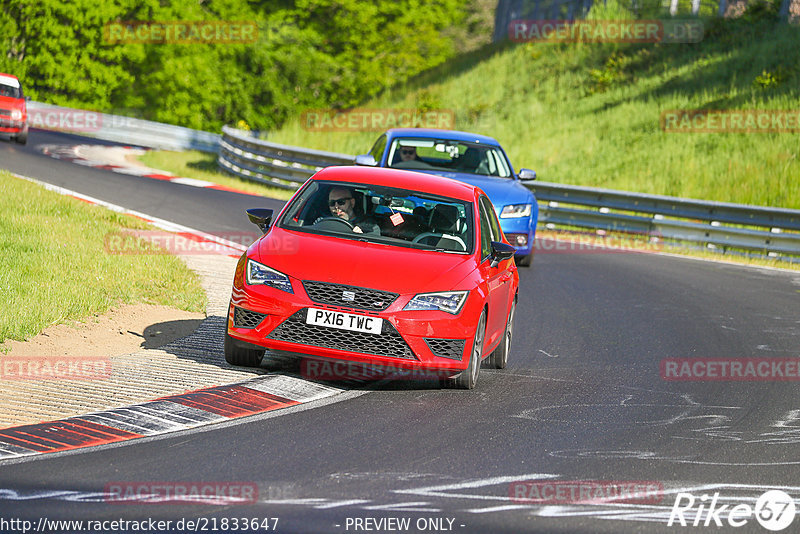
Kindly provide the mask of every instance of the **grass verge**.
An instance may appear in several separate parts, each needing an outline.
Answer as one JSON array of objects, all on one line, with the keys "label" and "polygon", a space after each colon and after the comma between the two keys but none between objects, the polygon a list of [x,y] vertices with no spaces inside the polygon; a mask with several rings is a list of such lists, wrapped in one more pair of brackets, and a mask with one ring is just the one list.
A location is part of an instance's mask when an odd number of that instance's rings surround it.
[{"label": "grass verge", "polygon": [[216,154],[194,151],[187,151],[183,152],[150,150],[137,159],[149,167],[169,172],[177,176],[209,181],[220,185],[271,198],[288,200],[294,192],[264,185],[256,182],[247,181],[220,171],[218,167]]},{"label": "grass verge", "polygon": [[[516,168],[532,167],[543,181],[729,202],[800,209],[800,148],[796,133],[670,133],[661,129],[661,114],[669,110],[790,110],[800,115],[800,33],[797,26],[754,17],[738,19],[704,19],[705,33],[702,42],[689,44],[573,43],[533,43],[488,47],[447,64],[359,106],[366,109],[454,110],[456,129],[492,135],[503,144]],[[351,154],[366,154],[383,128],[373,131],[313,132],[299,117],[270,135],[270,141]]]},{"label": "grass verge", "polygon": [[47,326],[81,320],[93,314],[101,314],[116,304],[145,303],[169,306],[188,311],[203,312],[206,304],[206,296],[196,275],[178,257],[162,254],[134,255],[116,255],[107,253],[104,247],[104,236],[130,228],[145,229],[149,226],[136,219],[49,191],[37,185],[15,177],[6,171],[0,171],[0,299],[0,343],[8,339],[21,341],[38,333]]}]

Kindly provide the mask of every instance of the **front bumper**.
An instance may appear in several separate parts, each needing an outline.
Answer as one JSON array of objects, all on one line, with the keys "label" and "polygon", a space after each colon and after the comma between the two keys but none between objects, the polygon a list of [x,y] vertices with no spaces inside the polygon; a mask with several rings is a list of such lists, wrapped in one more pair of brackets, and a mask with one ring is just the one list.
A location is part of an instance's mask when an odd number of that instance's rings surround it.
[{"label": "front bumper", "polygon": [[[390,368],[457,373],[467,367],[476,325],[481,309],[481,302],[471,294],[457,316],[441,311],[403,311],[404,307],[414,295],[400,295],[383,311],[370,311],[315,302],[308,296],[302,283],[293,280],[294,295],[266,286],[248,286],[235,282],[227,322],[227,333],[236,340],[279,352],[301,353],[316,358],[341,360],[383,366]],[[309,307],[384,319],[381,334],[372,334],[306,324],[306,312]]]},{"label": "front bumper", "polygon": [[9,117],[0,116],[0,133],[13,134],[18,134],[25,133],[28,128],[26,120],[14,120]]},{"label": "front bumper", "polygon": [[[532,253],[534,248],[535,228],[530,219],[525,216],[520,218],[510,218],[500,219],[501,228],[509,244],[515,247],[517,256],[525,256]],[[519,242],[524,239],[524,243]]]}]

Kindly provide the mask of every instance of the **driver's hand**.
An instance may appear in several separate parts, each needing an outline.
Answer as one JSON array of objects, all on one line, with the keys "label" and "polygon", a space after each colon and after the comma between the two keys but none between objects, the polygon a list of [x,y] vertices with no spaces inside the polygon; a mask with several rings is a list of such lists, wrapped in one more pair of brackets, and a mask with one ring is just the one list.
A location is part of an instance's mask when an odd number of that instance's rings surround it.
[{"label": "driver's hand", "polygon": [[363,231],[360,227],[356,226],[354,226],[353,231],[355,233],[363,233]]}]

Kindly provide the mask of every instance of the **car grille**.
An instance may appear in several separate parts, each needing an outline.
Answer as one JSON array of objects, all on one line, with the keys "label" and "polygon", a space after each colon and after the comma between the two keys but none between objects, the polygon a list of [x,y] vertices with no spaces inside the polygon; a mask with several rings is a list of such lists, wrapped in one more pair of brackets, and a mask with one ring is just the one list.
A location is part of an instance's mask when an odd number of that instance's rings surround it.
[{"label": "car grille", "polygon": [[378,311],[385,310],[397,298],[399,294],[389,292],[346,285],[312,281],[303,281],[303,285],[311,300],[320,303],[359,309]]},{"label": "car grille", "polygon": [[11,110],[7,109],[0,108],[0,115],[10,116],[11,114]]},{"label": "car grille", "polygon": [[256,328],[267,315],[236,307],[234,307],[234,316],[233,325],[237,328]]},{"label": "car grille", "polygon": [[381,356],[409,359],[416,359],[411,349],[399,333],[389,321],[383,320],[383,332],[379,335],[306,324],[307,308],[295,313],[280,325],[267,337],[274,340],[348,351]]},{"label": "car grille", "polygon": [[431,351],[435,356],[440,357],[457,360],[462,360],[465,343],[465,339],[437,339],[425,338],[425,341]]}]

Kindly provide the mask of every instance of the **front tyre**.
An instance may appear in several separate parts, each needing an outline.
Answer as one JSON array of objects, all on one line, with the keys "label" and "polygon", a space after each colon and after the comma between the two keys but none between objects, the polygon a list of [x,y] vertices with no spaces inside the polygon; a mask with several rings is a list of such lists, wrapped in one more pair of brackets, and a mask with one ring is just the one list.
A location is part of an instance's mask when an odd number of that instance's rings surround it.
[{"label": "front tyre", "polygon": [[259,367],[266,349],[257,349],[245,348],[239,345],[235,339],[226,332],[224,343],[224,352],[226,361],[230,364],[238,366],[251,367]]},{"label": "front tyre", "polygon": [[475,334],[468,367],[456,377],[446,379],[445,383],[445,387],[459,389],[473,389],[477,383],[481,362],[486,319],[486,314],[483,310],[479,319]]},{"label": "front tyre", "polygon": [[495,350],[491,354],[487,360],[491,368],[502,369],[506,368],[512,340],[516,301],[513,301],[508,317],[505,331],[501,342]]},{"label": "front tyre", "polygon": [[515,256],[515,262],[518,267],[528,267],[531,265],[533,257],[533,253],[523,256]]}]

